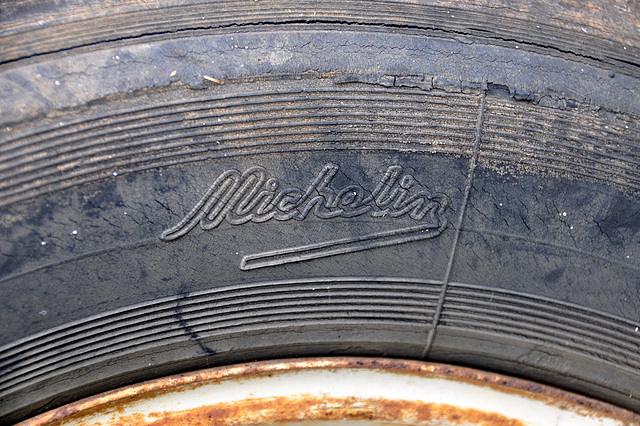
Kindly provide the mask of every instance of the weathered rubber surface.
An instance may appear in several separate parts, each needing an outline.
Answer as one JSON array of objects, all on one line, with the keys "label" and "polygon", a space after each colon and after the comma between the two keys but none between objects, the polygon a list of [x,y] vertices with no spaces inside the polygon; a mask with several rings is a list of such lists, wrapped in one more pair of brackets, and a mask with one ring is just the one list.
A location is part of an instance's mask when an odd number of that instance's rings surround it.
[{"label": "weathered rubber surface", "polygon": [[478,367],[548,383],[640,411],[640,106],[637,11],[602,2],[588,12],[568,2],[533,2],[517,11],[478,3],[357,2],[259,2],[206,4],[117,2],[111,8],[80,1],[61,6],[15,2],[3,5],[0,38],[0,272],[0,419],[7,424],[93,393],[142,380],[213,365],[277,357],[342,354],[422,358]]}]

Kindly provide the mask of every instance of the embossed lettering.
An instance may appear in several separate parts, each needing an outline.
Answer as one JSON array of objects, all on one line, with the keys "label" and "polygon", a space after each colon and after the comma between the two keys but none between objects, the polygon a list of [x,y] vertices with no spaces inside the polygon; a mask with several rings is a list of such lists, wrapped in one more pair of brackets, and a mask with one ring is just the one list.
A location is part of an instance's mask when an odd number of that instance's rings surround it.
[{"label": "embossed lettering", "polygon": [[424,222],[420,225],[420,230],[443,230],[447,223],[443,215],[448,203],[447,195],[439,193],[432,193],[422,190],[414,191],[416,180],[411,174],[403,174],[401,166],[389,166],[372,191],[366,191],[361,185],[353,184],[340,188],[332,187],[333,180],[340,169],[338,165],[327,163],[313,181],[304,189],[293,186],[281,187],[280,181],[274,177],[269,178],[265,169],[259,166],[249,168],[243,173],[236,170],[229,170],[222,173],[191,210],[179,223],[163,232],[160,238],[167,241],[182,237],[199,224],[203,230],[212,230],[225,221],[233,225],[240,225],[248,222],[263,223],[273,219],[279,221],[295,220],[302,221],[311,214],[323,220],[339,217],[350,218],[365,215],[375,218],[396,218],[407,215],[416,221]]}]

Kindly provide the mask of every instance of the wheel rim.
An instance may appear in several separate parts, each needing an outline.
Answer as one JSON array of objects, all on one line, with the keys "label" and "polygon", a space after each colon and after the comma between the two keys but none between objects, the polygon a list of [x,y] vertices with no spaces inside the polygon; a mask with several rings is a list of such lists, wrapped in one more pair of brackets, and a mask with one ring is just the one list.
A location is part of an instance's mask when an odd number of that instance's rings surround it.
[{"label": "wheel rim", "polygon": [[73,403],[26,421],[23,425],[64,424],[138,424],[142,425],[173,424],[275,424],[284,425],[339,424],[343,423],[374,425],[390,424],[449,425],[554,425],[608,425],[637,423],[638,416],[626,410],[598,401],[537,383],[463,367],[416,361],[349,357],[266,361],[209,369],[155,380],[119,389]]}]

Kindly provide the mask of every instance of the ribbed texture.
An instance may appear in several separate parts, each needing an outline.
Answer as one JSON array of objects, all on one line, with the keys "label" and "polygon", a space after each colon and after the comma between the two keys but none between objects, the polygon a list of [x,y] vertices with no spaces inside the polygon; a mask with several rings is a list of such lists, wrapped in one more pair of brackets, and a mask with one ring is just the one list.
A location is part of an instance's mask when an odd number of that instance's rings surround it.
[{"label": "ribbed texture", "polygon": [[[277,3],[222,1],[214,4],[196,5],[150,10],[143,10],[103,17],[88,17],[84,20],[31,31],[26,37],[23,33],[10,34],[0,39],[0,44],[5,46],[0,57],[0,63],[35,55],[103,42],[152,35],[179,36],[179,32],[252,24],[275,24],[305,22],[316,22],[358,24],[370,24],[420,29],[431,29],[476,36],[493,40],[524,43],[533,48],[552,49],[558,53],[571,53],[596,59],[632,75],[637,75],[640,53],[637,48],[630,46],[624,50],[618,40],[608,40],[593,36],[591,29],[582,31],[577,36],[575,31],[546,23],[538,23],[501,16],[490,10],[486,13],[446,7],[402,1],[328,1],[320,2],[301,0],[297,1],[284,1]],[[6,33],[19,30],[11,27],[11,23],[4,23]]]},{"label": "ribbed texture", "polygon": [[69,124],[18,139],[0,143],[0,206],[79,184],[109,177],[114,171],[118,174],[221,157],[259,153],[322,149],[389,149],[436,153],[468,154],[473,146],[478,103],[476,96],[445,94],[431,94],[415,89],[387,89],[370,86],[355,90],[352,85],[337,85],[335,90],[328,91],[260,93],[199,100],[160,106]]},{"label": "ribbed texture", "polygon": [[608,315],[579,306],[550,299],[493,288],[484,288],[479,286],[451,283],[449,288],[442,315],[440,325],[462,329],[472,329],[491,334],[498,334],[525,339],[546,346],[553,346],[561,350],[568,351],[636,370],[640,368],[640,332],[635,331],[638,325],[628,320]]},{"label": "ribbed texture", "polygon": [[423,324],[427,328],[437,304],[439,283],[389,278],[327,278],[244,285],[193,293],[180,297],[165,298],[92,317],[23,339],[0,348],[0,397],[18,389],[79,368],[85,368],[100,362],[147,349],[173,345],[192,340],[244,331],[326,324]]},{"label": "ribbed texture", "polygon": [[634,189],[640,189],[640,130],[635,128],[635,122],[628,123],[609,121],[587,112],[571,112],[533,106],[524,106],[515,102],[503,102],[495,100],[487,103],[482,131],[480,157],[510,161],[547,168],[560,172],[568,172],[605,181]]},{"label": "ribbed texture", "polygon": [[[44,332],[0,348],[0,397],[15,390],[64,373],[139,351],[173,345],[192,340],[244,331],[321,324],[424,324],[425,330],[429,327],[438,299],[440,283],[417,280],[348,278],[334,279],[323,279],[253,284],[194,293],[180,297],[167,298],[92,317]],[[633,369],[640,369],[640,334],[634,330],[637,325],[627,320],[556,300],[504,290],[451,282],[439,325],[514,337]]]},{"label": "ribbed texture", "polygon": [[[0,207],[61,189],[111,176],[114,171],[119,174],[228,156],[302,150],[349,149],[390,149],[402,151],[471,155],[478,110],[478,97],[433,91],[426,92],[415,89],[350,85],[335,85],[335,90],[319,90],[308,92],[259,93],[195,100],[79,121],[0,143]],[[542,167],[605,181],[633,189],[640,189],[640,132],[633,123],[607,121],[593,113],[563,111],[488,98],[482,131],[479,157]]]}]

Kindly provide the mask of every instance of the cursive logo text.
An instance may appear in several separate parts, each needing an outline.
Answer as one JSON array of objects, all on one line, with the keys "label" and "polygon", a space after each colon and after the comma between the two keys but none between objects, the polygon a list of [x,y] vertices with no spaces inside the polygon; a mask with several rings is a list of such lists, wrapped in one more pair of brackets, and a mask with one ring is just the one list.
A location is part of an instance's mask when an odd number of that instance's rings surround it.
[{"label": "cursive logo text", "polygon": [[199,224],[204,231],[214,229],[225,220],[234,226],[249,222],[260,223],[274,219],[279,221],[294,220],[302,221],[311,214],[322,220],[339,217],[348,218],[366,215],[376,218],[396,218],[407,215],[414,220],[424,222],[422,228],[443,230],[446,225],[446,220],[443,215],[448,203],[447,195],[439,193],[432,193],[414,188],[416,181],[411,174],[403,174],[401,166],[390,166],[372,191],[368,192],[362,186],[353,184],[338,188],[332,188],[332,181],[340,169],[338,165],[330,163],[325,165],[313,181],[304,189],[293,186],[282,186],[277,178],[269,178],[266,170],[259,166],[249,168],[243,173],[236,170],[229,170],[222,173],[186,216],[178,224],[162,232],[161,239],[168,241],[177,239],[186,234]]}]

